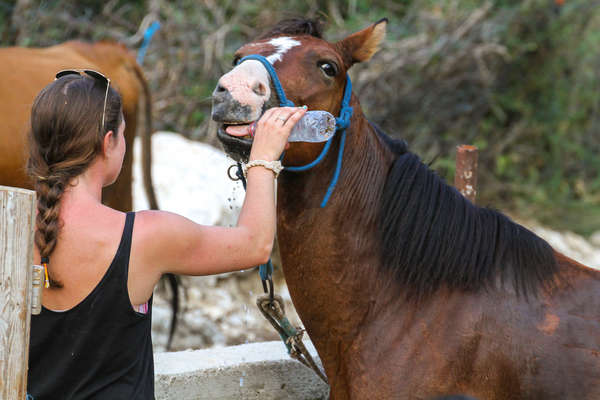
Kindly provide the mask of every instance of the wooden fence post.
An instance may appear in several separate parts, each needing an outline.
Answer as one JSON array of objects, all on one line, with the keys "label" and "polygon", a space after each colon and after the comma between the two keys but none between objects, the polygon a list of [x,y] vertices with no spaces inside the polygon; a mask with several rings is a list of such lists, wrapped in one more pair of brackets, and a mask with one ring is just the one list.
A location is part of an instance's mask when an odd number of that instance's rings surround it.
[{"label": "wooden fence post", "polygon": [[0,186],[0,399],[12,400],[17,399],[26,399],[29,344],[32,265],[33,261],[33,237],[36,205],[35,192],[28,190]]}]

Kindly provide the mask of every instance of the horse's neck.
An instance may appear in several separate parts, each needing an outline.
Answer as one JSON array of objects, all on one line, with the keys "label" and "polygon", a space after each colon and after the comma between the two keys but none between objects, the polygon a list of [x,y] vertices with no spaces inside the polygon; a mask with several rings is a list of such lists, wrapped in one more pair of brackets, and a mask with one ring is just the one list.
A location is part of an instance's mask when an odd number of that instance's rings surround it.
[{"label": "horse's neck", "polygon": [[364,321],[365,315],[371,311],[381,281],[377,276],[378,257],[376,230],[379,194],[383,187],[392,156],[363,116],[359,112],[348,130],[341,174],[333,194],[325,208],[319,207],[335,169],[339,138],[322,164],[312,170],[298,174],[287,173],[280,177],[278,199],[278,236],[283,268],[293,301],[325,364],[339,363],[339,352],[352,341]]},{"label": "horse's neck", "polygon": [[[379,194],[382,190],[389,167],[394,157],[391,151],[378,135],[366,119],[358,107],[350,126],[347,130],[345,149],[343,155],[340,177],[329,202],[323,209],[319,207],[332,180],[336,166],[340,141],[339,132],[325,159],[314,168],[304,172],[296,173],[286,173],[279,178],[279,185],[278,200],[281,207],[278,213],[291,214],[301,210],[303,215],[308,210],[316,212],[321,219],[328,215],[339,213],[343,208],[352,207],[368,207],[366,208],[356,208],[353,216],[367,218],[375,215]],[[358,219],[344,220],[352,224],[360,225]]]}]

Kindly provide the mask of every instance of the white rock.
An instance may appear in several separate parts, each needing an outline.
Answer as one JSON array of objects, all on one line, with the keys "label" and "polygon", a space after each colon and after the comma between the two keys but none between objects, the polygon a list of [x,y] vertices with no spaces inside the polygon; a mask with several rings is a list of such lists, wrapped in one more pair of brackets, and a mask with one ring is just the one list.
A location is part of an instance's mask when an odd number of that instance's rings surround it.
[{"label": "white rock", "polygon": [[593,233],[590,238],[590,243],[594,246],[600,248],[600,231],[596,231],[598,232]]},{"label": "white rock", "polygon": [[[222,224],[235,224],[245,195],[242,185],[227,178],[227,170],[234,162],[221,151],[205,144],[191,141],[176,133],[158,132],[152,135],[153,179],[158,202],[161,209],[178,213],[198,223],[210,225],[216,225],[220,220]],[[134,210],[148,209],[148,204],[143,187],[140,162],[140,141],[136,138],[134,146]]]}]

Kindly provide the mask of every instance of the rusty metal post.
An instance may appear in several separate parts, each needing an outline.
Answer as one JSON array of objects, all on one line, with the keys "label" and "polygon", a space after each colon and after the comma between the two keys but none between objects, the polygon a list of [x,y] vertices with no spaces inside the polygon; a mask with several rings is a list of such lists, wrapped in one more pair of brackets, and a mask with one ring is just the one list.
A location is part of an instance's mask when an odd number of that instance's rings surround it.
[{"label": "rusty metal post", "polygon": [[477,178],[478,156],[478,151],[477,147],[470,145],[461,145],[457,147],[455,181],[454,185],[462,194],[472,202],[475,203],[475,200],[477,192]]}]

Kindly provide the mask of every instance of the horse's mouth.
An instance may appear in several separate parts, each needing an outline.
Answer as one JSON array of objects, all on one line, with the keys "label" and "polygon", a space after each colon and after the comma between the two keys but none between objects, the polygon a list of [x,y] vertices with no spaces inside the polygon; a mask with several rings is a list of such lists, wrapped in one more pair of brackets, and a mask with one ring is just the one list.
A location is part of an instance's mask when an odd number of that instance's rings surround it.
[{"label": "horse's mouth", "polygon": [[252,121],[248,122],[230,122],[221,124],[221,128],[225,134],[234,137],[251,142],[252,142],[253,132],[252,134],[253,125],[257,121]]},{"label": "horse's mouth", "polygon": [[222,143],[228,155],[237,161],[243,162],[247,162],[252,144],[251,124],[256,121],[246,121],[242,122],[230,122],[222,123],[218,126],[217,133],[217,137]]}]

